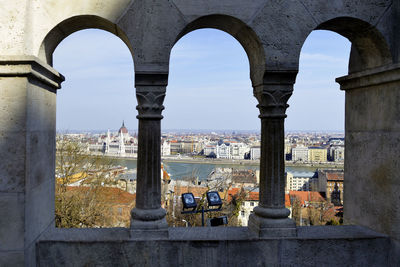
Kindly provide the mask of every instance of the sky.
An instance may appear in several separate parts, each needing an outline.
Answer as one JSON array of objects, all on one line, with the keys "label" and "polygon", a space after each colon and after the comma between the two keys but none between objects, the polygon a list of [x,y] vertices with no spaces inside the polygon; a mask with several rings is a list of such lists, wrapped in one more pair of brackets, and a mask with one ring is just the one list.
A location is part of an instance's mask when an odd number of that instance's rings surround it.
[{"label": "sky", "polygon": [[[164,106],[162,130],[179,129],[240,130],[260,130],[260,121],[258,115],[257,102],[253,95],[249,73],[249,64],[245,51],[233,37],[222,31],[211,29],[202,29],[190,33],[181,38],[174,47],[171,54],[169,80]],[[128,129],[133,131],[137,130],[136,108],[137,102],[134,91],[134,69],[132,56],[124,43],[117,37],[105,31],[91,29],[74,33],[61,42],[53,55],[54,67],[65,76],[66,80],[57,94],[57,130],[68,131],[81,131],[113,129],[119,129],[123,120]],[[344,131],[344,93],[335,82],[335,78],[346,75],[350,50],[350,42],[338,34],[327,31],[314,31],[309,35],[301,51],[299,73],[297,77],[293,95],[290,99],[285,127],[286,131]]]}]

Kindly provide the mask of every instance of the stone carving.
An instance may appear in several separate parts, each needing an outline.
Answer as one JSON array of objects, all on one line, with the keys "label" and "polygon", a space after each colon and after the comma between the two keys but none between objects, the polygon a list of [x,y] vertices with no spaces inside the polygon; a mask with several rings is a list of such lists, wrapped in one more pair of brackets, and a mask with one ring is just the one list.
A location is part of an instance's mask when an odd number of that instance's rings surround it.
[{"label": "stone carving", "polygon": [[282,118],[286,117],[285,113],[288,106],[287,102],[292,94],[293,90],[278,90],[280,89],[272,90],[264,90],[254,93],[254,95],[257,99],[259,103],[257,107],[260,111],[259,118],[274,117],[282,117]]},{"label": "stone carving", "polygon": [[165,90],[163,91],[141,91],[137,90],[136,95],[138,102],[138,104],[136,108],[140,114],[136,117],[139,119],[162,119],[163,117],[161,114],[164,109],[163,103],[165,96]]},{"label": "stone carving", "polygon": [[284,118],[286,117],[285,113],[288,106],[287,102],[292,94],[293,90],[293,85],[298,71],[287,70],[289,71],[269,71],[265,72],[263,80],[263,84],[254,87],[254,95],[257,99],[259,103],[257,106],[260,111],[259,118]]}]

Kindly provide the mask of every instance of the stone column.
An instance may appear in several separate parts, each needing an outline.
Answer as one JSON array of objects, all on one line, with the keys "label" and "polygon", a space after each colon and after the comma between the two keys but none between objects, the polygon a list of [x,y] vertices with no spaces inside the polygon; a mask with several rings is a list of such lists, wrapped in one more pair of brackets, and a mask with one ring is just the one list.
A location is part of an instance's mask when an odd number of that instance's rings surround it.
[{"label": "stone column", "polygon": [[131,213],[131,237],[134,238],[168,237],[168,226],[165,219],[166,211],[161,206],[161,128],[162,110],[164,109],[163,102],[165,96],[168,77],[168,74],[148,73],[136,73],[135,78],[136,95],[138,102],[137,110],[139,114],[137,117],[139,119],[138,136],[137,184],[136,197],[136,206]]},{"label": "stone column", "polygon": [[400,220],[400,179],[399,175],[400,163],[399,153],[400,149],[400,63],[396,63],[347,75],[336,79],[340,86],[341,90],[345,90],[345,140],[344,197],[345,206],[344,217],[346,223],[364,226],[388,235],[391,239],[390,266],[400,266],[400,232],[399,228]]},{"label": "stone column", "polygon": [[254,212],[249,219],[249,228],[256,232],[261,238],[266,237],[279,237],[296,236],[296,230],[295,223],[289,217],[290,211],[285,206],[285,181],[284,134],[284,120],[286,116],[287,102],[291,95],[293,90],[293,86],[297,72],[289,71],[287,72],[268,72],[264,77],[264,83],[258,86],[254,86],[254,95],[260,103],[256,106],[260,109],[261,129],[261,154],[260,165],[259,206],[254,208]]},{"label": "stone column", "polygon": [[0,266],[30,266],[36,261],[35,250],[35,242],[48,230],[54,228],[55,158],[56,112],[56,92],[64,78],[50,66],[33,56],[16,56],[0,57],[0,214]]}]

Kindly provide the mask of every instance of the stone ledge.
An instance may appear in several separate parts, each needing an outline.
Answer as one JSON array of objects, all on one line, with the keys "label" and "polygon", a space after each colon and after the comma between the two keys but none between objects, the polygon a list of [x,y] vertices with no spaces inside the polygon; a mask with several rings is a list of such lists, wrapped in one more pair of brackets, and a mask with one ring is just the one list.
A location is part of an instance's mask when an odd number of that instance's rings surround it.
[{"label": "stone ledge", "polygon": [[[69,229],[57,230],[37,243],[37,266],[82,266],[87,265],[118,266],[239,266],[246,265],[250,266],[271,265],[334,266],[340,265],[351,266],[387,266],[389,257],[390,241],[388,237],[359,226],[327,226],[323,227],[300,227],[298,231],[299,237],[283,238],[257,239],[244,227],[188,228],[170,228],[169,240],[129,240],[129,229]],[[235,234],[239,235],[235,240]]]},{"label": "stone ledge", "polygon": [[355,73],[342,77],[336,78],[336,82],[340,84],[340,90],[348,90],[361,88],[378,85],[394,82],[400,82],[400,63],[396,64],[386,65],[384,66]]},{"label": "stone ledge", "polygon": [[61,88],[61,84],[66,78],[49,65],[45,63],[38,58],[34,56],[23,55],[21,56],[0,56],[0,77],[28,77],[33,78],[55,89]]},{"label": "stone ledge", "polygon": [[[254,240],[258,240],[257,235],[247,227],[175,227],[173,228],[168,228],[169,236],[169,241],[205,241]],[[130,241],[130,228],[101,228],[79,229],[74,228],[68,229],[54,228],[43,234],[41,241],[83,242]],[[382,234],[365,227],[349,225],[343,226],[310,226],[297,227],[297,237],[285,237],[284,239],[357,239],[380,238],[387,238],[387,235]],[[265,239],[282,239],[278,237],[271,237]]]}]

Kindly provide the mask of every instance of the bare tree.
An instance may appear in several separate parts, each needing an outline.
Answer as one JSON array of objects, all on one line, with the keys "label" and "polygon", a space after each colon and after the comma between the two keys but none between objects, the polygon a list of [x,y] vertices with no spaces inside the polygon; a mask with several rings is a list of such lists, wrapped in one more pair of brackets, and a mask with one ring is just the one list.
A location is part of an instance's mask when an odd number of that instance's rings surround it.
[{"label": "bare tree", "polygon": [[112,161],[101,157],[88,155],[87,151],[83,145],[74,141],[58,138],[56,145],[57,149],[56,160],[55,217],[56,227],[75,228],[112,226],[112,208],[110,204],[119,195],[111,195],[106,192],[109,188],[105,187],[115,185],[115,178],[116,173]]}]

